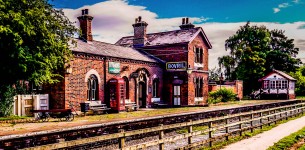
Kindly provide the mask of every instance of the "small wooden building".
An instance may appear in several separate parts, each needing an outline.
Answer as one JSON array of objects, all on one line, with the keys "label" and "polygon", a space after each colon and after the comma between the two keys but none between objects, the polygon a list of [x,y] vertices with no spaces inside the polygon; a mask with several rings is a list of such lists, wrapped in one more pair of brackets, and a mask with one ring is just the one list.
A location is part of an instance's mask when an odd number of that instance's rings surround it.
[{"label": "small wooden building", "polygon": [[281,71],[277,70],[273,70],[273,71],[264,77],[258,80],[261,82],[260,97],[260,99],[294,99],[295,97],[295,85],[296,79],[293,78],[287,74]]}]

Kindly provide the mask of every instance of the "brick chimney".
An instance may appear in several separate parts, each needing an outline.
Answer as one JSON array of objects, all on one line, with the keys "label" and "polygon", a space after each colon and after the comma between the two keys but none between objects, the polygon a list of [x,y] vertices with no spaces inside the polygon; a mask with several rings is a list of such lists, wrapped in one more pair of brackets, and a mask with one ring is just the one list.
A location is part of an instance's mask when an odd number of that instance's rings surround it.
[{"label": "brick chimney", "polygon": [[91,26],[93,17],[89,15],[88,9],[83,9],[82,11],[82,15],[78,17],[77,17],[80,23],[80,25],[81,33],[80,38],[87,41],[92,41],[93,39],[92,37]]},{"label": "brick chimney", "polygon": [[139,17],[135,19],[135,23],[132,25],[134,28],[134,33],[133,46],[136,47],[140,47],[144,46],[147,40],[146,33],[148,24],[144,21],[140,20],[142,19],[140,15]]},{"label": "brick chimney", "polygon": [[181,30],[185,30],[190,29],[196,27],[191,23],[189,23],[189,18],[182,18],[182,25],[179,26]]}]

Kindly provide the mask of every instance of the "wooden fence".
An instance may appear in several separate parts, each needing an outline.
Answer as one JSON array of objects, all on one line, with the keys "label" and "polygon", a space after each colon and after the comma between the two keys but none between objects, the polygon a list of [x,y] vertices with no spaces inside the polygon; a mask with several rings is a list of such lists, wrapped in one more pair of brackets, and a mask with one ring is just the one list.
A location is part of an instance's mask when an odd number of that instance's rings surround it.
[{"label": "wooden fence", "polygon": [[[234,135],[239,133],[241,136],[244,131],[250,130],[252,133],[255,128],[262,128],[262,126],[267,124],[269,125],[283,119],[287,119],[292,116],[304,113],[305,103],[299,103],[291,105],[279,107],[256,111],[254,111],[225,116],[193,121],[191,119],[187,122],[180,123],[168,125],[164,125],[160,124],[159,126],[137,130],[129,131],[120,130],[120,132],[118,133],[104,135],[80,139],[69,141],[60,140],[59,143],[45,145],[41,146],[25,148],[29,150],[54,149],[71,147],[85,144],[108,140],[118,139],[118,148],[123,150],[146,149],[147,147],[159,145],[159,149],[161,150],[165,149],[164,144],[168,142],[174,142],[178,140],[185,139],[187,140],[188,144],[184,146],[175,149],[188,149],[200,146],[208,143],[211,147],[213,143],[219,139],[224,138],[228,141],[230,136]],[[135,135],[152,133],[157,132],[160,134],[158,139],[147,142],[129,146],[127,146],[125,142],[127,137],[135,136]],[[172,136],[165,137],[165,130],[172,130],[185,128],[186,126],[188,133],[180,134]],[[209,137],[205,140],[197,142],[193,142],[192,139],[195,136],[201,135],[206,133]],[[202,125],[207,123],[208,128],[204,130],[198,131],[193,131],[194,126]],[[213,133],[220,130],[225,130],[225,133],[216,136],[215,134],[213,137]],[[237,127],[237,129],[231,131],[231,127]]]}]

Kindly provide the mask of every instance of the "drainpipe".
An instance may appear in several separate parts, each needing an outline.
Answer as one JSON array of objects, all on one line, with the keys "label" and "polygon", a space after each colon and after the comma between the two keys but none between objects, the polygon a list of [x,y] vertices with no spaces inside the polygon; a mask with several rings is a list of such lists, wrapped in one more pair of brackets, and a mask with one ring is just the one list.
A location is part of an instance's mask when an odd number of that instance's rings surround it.
[{"label": "drainpipe", "polygon": [[106,81],[106,66],[107,68],[106,61],[107,57],[105,57],[104,60],[104,65],[103,69],[104,73],[104,103],[106,103],[106,102],[107,96],[106,98],[107,95],[106,90],[107,92]]}]

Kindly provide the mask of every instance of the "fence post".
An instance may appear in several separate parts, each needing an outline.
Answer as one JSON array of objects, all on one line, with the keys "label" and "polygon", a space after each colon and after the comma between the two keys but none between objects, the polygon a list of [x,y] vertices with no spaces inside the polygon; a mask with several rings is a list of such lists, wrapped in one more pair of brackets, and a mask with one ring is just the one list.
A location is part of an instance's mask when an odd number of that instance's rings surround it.
[{"label": "fence post", "polygon": [[263,117],[262,119],[263,115],[263,112],[260,112],[260,118],[261,116],[260,123],[260,128],[263,129]]},{"label": "fence post", "polygon": [[[240,123],[239,126],[240,132],[240,136],[242,136],[242,123]],[[242,120],[242,117],[240,115],[239,117],[239,122],[243,121]]]},{"label": "fence post", "polygon": [[301,105],[302,109],[301,107],[302,115],[303,117],[304,114],[304,107],[303,109],[304,105],[304,104]]},{"label": "fence post", "polygon": [[[159,133],[159,140],[162,140],[164,137],[164,130],[160,130]],[[159,150],[164,150],[164,142],[163,142],[159,144]],[[163,128],[163,124],[158,125],[162,128]]]},{"label": "fence post", "polygon": [[[192,130],[192,126],[191,124],[188,128],[188,133],[192,133],[193,131]],[[188,144],[191,144],[192,142],[192,136],[189,136],[188,139]],[[192,124],[192,120],[190,118],[189,122]]]},{"label": "fence post", "polygon": [[251,132],[252,134],[254,130],[253,125],[253,117],[254,119],[253,109],[251,112]]},{"label": "fence post", "polygon": [[208,125],[209,127],[209,137],[210,143],[209,141],[209,146],[212,147],[212,139],[211,141],[212,137],[212,121],[210,121]]},{"label": "fence post", "polygon": [[268,123],[269,127],[271,125],[270,120],[270,116],[269,116],[271,113],[270,109],[269,111],[268,109]]},{"label": "fence post", "polygon": [[285,114],[286,120],[288,120],[288,110],[287,112],[288,107],[286,107],[285,110],[286,111]]},{"label": "fence post", "polygon": [[[119,138],[119,149],[123,149],[125,146],[125,133],[124,136]],[[124,133],[124,129],[120,129],[119,131],[120,133]]]},{"label": "fence post", "polygon": [[274,114],[275,125],[277,122],[276,109],[275,111],[274,109],[274,112],[275,116]]},{"label": "fence post", "polygon": [[[226,130],[226,134],[228,134],[226,137],[227,142],[229,139],[229,127],[227,125]],[[227,118],[226,121],[226,125],[230,124],[229,123],[229,118]]]}]

